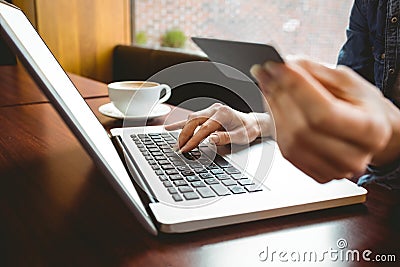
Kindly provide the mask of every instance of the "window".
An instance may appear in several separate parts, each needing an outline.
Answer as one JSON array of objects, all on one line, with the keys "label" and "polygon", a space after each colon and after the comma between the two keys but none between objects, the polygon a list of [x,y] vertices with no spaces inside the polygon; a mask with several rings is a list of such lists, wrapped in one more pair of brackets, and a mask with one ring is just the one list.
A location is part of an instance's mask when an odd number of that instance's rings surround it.
[{"label": "window", "polygon": [[[338,0],[334,1],[320,0],[254,0],[250,1],[246,0],[134,0],[135,18],[135,33],[146,33],[147,45],[156,47],[160,45],[161,36],[169,29],[181,29],[188,37],[197,36],[274,44],[283,55],[296,54],[303,54],[324,62],[334,64],[339,50],[345,40],[345,30],[347,26],[350,10],[353,0]],[[185,49],[196,49],[194,43],[186,42]]]}]

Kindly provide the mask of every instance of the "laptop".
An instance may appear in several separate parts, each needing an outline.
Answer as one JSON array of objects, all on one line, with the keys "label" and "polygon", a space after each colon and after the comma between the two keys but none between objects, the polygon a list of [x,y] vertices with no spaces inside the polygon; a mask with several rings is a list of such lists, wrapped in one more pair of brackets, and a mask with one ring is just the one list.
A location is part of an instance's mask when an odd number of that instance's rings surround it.
[{"label": "laptop", "polygon": [[219,148],[221,155],[215,153],[215,148],[206,141],[195,150],[186,155],[176,154],[170,148],[176,141],[178,132],[166,132],[162,126],[152,127],[129,127],[113,129],[107,133],[54,57],[21,10],[1,0],[0,9],[1,35],[15,53],[85,149],[107,178],[143,227],[152,234],[156,235],[160,232],[173,233],[180,233],[298,213],[365,202],[367,190],[345,179],[332,181],[326,184],[319,184],[298,170],[282,157],[276,144],[271,140],[260,140],[248,146],[232,147],[232,151],[224,155],[225,147]]}]

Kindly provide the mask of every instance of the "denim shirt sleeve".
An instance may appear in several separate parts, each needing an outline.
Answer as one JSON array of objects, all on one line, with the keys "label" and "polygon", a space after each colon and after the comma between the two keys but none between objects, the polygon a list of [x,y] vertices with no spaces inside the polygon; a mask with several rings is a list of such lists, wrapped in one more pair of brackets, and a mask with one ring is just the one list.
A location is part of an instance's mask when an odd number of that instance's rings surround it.
[{"label": "denim shirt sleeve", "polygon": [[358,185],[366,185],[372,183],[376,183],[390,189],[396,190],[400,190],[400,159],[388,166],[381,168],[370,166],[368,168],[369,173],[364,175],[358,179]]},{"label": "denim shirt sleeve", "polygon": [[353,5],[352,9],[351,9],[349,25],[346,31],[347,39],[340,51],[338,57],[338,64],[348,66],[354,70],[366,79],[373,83],[374,83],[374,57],[372,51],[372,45],[369,38],[369,28],[367,16],[367,1],[363,0],[356,0]]}]

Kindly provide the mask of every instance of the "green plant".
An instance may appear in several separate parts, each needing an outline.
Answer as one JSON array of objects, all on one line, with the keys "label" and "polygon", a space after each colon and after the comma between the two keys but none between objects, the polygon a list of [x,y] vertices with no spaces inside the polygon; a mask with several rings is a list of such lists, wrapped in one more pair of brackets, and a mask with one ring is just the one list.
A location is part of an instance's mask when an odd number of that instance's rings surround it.
[{"label": "green plant", "polygon": [[140,31],[136,33],[135,38],[135,43],[141,45],[145,45],[147,42],[147,36],[146,32],[142,31]]},{"label": "green plant", "polygon": [[162,37],[161,45],[167,47],[179,48],[183,48],[185,45],[186,40],[186,36],[183,31],[182,31],[178,29],[171,29],[173,30],[168,30]]}]

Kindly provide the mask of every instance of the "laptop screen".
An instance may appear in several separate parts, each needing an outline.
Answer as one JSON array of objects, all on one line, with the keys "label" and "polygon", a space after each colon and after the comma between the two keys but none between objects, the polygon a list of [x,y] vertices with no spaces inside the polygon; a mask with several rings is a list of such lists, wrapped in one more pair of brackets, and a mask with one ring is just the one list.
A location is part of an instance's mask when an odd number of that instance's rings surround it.
[{"label": "laptop screen", "polygon": [[76,136],[91,156],[99,165],[104,173],[111,181],[114,186],[116,186],[129,206],[137,215],[148,216],[146,211],[135,189],[117,152],[104,128],[97,119],[75,87],[45,44],[39,36],[22,11],[6,3],[0,1],[0,12],[1,34],[8,43],[11,48],[16,52],[28,71],[32,76]]}]

